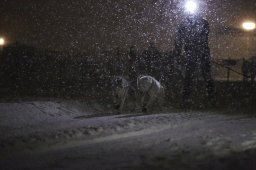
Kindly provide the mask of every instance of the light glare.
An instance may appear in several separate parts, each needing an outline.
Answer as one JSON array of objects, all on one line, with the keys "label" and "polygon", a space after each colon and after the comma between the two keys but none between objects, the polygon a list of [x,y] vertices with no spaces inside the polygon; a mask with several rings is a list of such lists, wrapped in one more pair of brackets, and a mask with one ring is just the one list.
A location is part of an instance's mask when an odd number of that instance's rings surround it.
[{"label": "light glare", "polygon": [[198,6],[196,2],[194,1],[187,1],[185,6],[186,12],[191,13],[189,14],[194,14],[197,10]]},{"label": "light glare", "polygon": [[0,44],[2,47],[5,43],[5,42],[4,38],[0,38]]},{"label": "light glare", "polygon": [[247,30],[248,31],[254,30],[256,28],[256,24],[253,22],[244,22],[242,25],[243,29]]}]

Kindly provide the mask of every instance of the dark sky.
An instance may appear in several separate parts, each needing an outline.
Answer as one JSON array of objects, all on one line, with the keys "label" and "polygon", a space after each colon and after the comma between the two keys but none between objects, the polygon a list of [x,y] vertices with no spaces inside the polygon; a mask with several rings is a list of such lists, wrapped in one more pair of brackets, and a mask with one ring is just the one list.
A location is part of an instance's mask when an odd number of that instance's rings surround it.
[{"label": "dark sky", "polygon": [[[0,36],[4,36],[10,42],[18,41],[22,43],[32,44],[38,47],[62,50],[67,50],[71,49],[78,50],[85,50],[97,48],[109,48],[118,46],[123,47],[127,47],[134,44],[141,48],[146,47],[149,41],[155,41],[160,48],[167,49],[172,47],[174,31],[183,16],[183,12],[181,11],[182,1],[178,0],[89,0],[46,0],[42,1],[32,0],[0,0]],[[200,2],[205,15],[208,19],[211,25],[213,31],[218,27],[227,26],[239,28],[242,21],[246,19],[256,20],[256,0],[206,0]]]}]

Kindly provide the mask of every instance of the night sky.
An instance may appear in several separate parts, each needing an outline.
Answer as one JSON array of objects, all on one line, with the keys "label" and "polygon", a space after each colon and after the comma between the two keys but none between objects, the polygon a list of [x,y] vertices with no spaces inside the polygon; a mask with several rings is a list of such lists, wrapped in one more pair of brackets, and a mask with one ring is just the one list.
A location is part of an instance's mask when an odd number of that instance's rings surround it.
[{"label": "night sky", "polygon": [[[178,24],[184,16],[182,9],[183,2],[176,0],[124,0],[120,1],[114,0],[48,0],[41,1],[29,0],[1,0],[0,3],[0,36],[4,36],[9,43],[17,41],[23,43],[30,44],[42,48],[46,48],[60,50],[71,50],[86,51],[90,49],[105,49],[119,46],[125,48],[131,45],[135,45],[139,48],[145,48],[150,41],[154,41],[159,48],[164,49],[171,49],[173,45],[173,40],[174,32]],[[214,51],[218,51],[218,46],[220,45],[217,41],[216,36],[222,36],[217,30],[227,27],[234,28],[239,28],[242,22],[247,19],[254,21],[256,20],[256,0],[207,0],[199,2],[201,9],[210,23],[213,37],[212,43]]]}]

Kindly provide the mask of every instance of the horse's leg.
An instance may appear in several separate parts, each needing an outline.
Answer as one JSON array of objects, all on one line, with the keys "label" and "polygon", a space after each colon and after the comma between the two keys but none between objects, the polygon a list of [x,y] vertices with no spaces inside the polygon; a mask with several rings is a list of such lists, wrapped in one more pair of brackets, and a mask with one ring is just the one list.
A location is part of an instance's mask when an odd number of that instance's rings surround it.
[{"label": "horse's leg", "polygon": [[141,97],[140,104],[142,108],[142,112],[146,112],[147,110],[145,103],[145,98],[146,94],[144,92]]},{"label": "horse's leg", "polygon": [[149,99],[145,107],[147,109],[148,109],[150,105],[151,105],[154,100],[155,102],[155,100],[157,97],[157,93],[153,95],[149,95]]},{"label": "horse's leg", "polygon": [[115,93],[113,91],[112,95],[113,99],[113,104],[115,109],[118,110],[119,110],[120,106],[120,101],[119,96]]},{"label": "horse's leg", "polygon": [[164,99],[162,96],[160,98],[159,96],[156,98],[157,102],[156,100],[157,104],[158,108],[159,106],[160,111],[163,111]]},{"label": "horse's leg", "polygon": [[120,109],[119,107],[119,112],[122,113],[123,109],[124,103],[126,99],[128,91],[128,88],[126,88],[124,92],[124,94],[121,100]]},{"label": "horse's leg", "polygon": [[134,90],[132,96],[132,102],[134,109],[133,107],[132,111],[136,111],[136,110],[138,107],[138,100],[139,102],[138,97],[139,97],[137,92]]}]

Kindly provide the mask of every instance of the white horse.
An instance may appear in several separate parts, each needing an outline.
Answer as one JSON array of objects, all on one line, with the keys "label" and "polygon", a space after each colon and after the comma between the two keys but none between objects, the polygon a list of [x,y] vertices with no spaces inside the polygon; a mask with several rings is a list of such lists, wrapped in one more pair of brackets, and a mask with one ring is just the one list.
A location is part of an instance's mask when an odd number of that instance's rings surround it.
[{"label": "white horse", "polygon": [[130,87],[130,84],[124,77],[120,76],[115,76],[112,80],[112,91],[114,99],[114,103],[116,108],[119,112],[120,113],[122,113],[125,101],[127,99],[128,91]]},{"label": "white horse", "polygon": [[142,111],[145,112],[147,112],[148,108],[152,103],[152,102],[156,101],[160,109],[163,103],[165,93],[164,90],[163,86],[161,85],[159,81],[157,81],[154,77],[150,76],[139,76],[137,79],[137,87],[138,91],[142,94],[141,97],[140,103],[142,107]]},{"label": "white horse", "polygon": [[123,77],[121,76],[115,76],[112,80],[112,92],[114,99],[115,108],[121,113],[123,112],[123,109],[126,102],[128,105],[128,107],[130,103],[132,107],[131,111],[135,111],[137,107],[137,97],[136,82],[133,82],[135,83],[129,81]]}]

